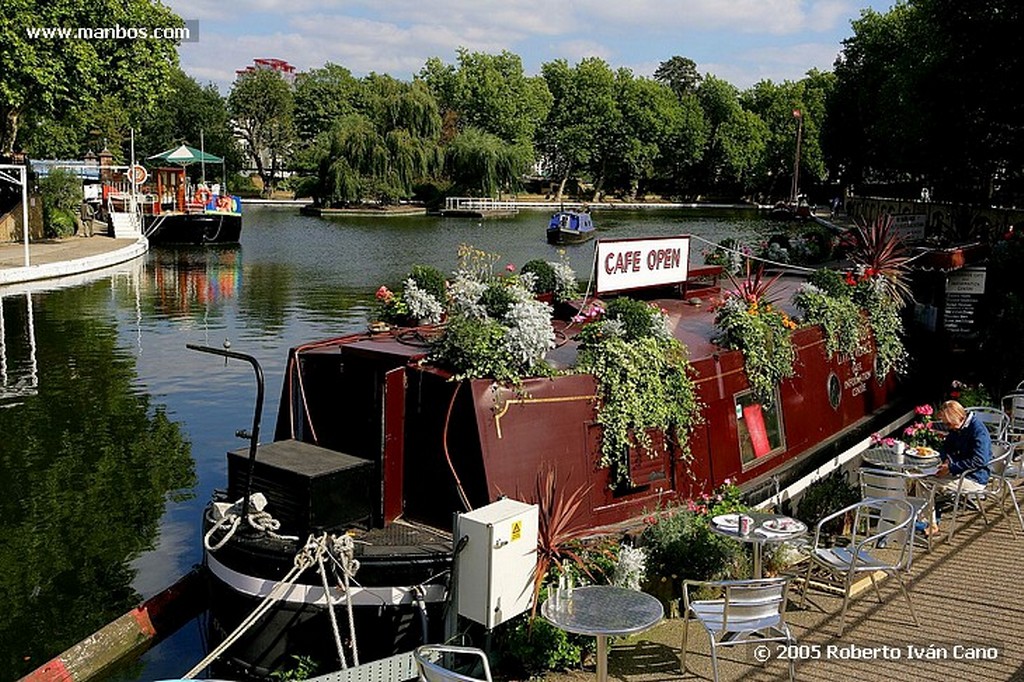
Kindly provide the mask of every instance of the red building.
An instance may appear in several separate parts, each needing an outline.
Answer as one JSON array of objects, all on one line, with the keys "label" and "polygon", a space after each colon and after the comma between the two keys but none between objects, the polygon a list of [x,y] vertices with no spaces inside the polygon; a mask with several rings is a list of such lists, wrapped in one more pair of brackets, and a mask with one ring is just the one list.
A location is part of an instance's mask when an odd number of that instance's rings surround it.
[{"label": "red building", "polygon": [[270,58],[259,58],[254,60],[252,64],[242,69],[236,70],[236,76],[240,77],[248,73],[254,72],[258,70],[274,70],[281,74],[286,83],[293,84],[296,74],[296,68],[285,60]]}]

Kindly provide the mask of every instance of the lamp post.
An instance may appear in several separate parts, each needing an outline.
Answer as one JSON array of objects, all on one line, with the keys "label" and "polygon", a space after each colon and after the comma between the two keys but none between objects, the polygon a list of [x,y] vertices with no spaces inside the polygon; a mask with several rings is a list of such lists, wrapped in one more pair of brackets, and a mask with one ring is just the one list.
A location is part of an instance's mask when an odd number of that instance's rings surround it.
[{"label": "lamp post", "polygon": [[794,207],[797,203],[799,189],[799,174],[800,152],[802,129],[802,112],[798,109],[793,109],[793,115],[797,120],[798,125],[797,129],[795,155],[790,200]]}]

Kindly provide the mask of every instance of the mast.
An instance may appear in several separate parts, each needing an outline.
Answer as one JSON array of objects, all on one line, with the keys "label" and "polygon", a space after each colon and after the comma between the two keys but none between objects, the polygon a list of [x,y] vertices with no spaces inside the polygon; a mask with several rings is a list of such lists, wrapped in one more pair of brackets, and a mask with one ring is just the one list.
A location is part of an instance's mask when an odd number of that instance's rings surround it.
[{"label": "mast", "polygon": [[204,186],[206,182],[205,171],[205,151],[204,136],[204,132],[201,128],[200,132],[201,168],[201,181]]},{"label": "mast", "polygon": [[796,205],[799,192],[799,177],[800,155],[802,128],[802,112],[798,109],[793,109],[793,115],[797,120],[798,125],[797,129],[795,153],[790,200],[791,204]]}]

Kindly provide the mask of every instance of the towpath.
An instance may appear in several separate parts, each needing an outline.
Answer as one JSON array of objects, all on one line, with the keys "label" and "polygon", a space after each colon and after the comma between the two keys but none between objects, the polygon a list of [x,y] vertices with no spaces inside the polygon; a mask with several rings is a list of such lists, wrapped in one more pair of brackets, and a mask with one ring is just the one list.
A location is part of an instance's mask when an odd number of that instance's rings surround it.
[{"label": "towpath", "polygon": [[[879,583],[884,603],[880,605],[870,587],[851,599],[844,636],[836,637],[841,599],[813,590],[808,593],[807,609],[798,609],[792,595],[787,617],[799,645],[796,678],[802,682],[844,680],[953,680],[1024,681],[1024,602],[1021,598],[1021,560],[1024,555],[1024,537],[1011,535],[1010,520],[999,517],[987,527],[976,512],[970,512],[951,543],[942,538],[930,551],[916,551],[908,586],[921,625],[915,626],[896,583],[888,579]],[[690,623],[687,674],[680,673],[678,657],[684,621],[676,617],[643,634],[617,641],[609,650],[609,676],[617,682],[664,682],[712,679],[708,638],[696,624]],[[755,659],[755,644],[719,649],[720,679],[724,681],[763,681],[788,679],[786,664],[778,659],[773,645],[771,659],[764,666]],[[545,675],[544,682],[592,682],[594,672],[590,670]]]}]

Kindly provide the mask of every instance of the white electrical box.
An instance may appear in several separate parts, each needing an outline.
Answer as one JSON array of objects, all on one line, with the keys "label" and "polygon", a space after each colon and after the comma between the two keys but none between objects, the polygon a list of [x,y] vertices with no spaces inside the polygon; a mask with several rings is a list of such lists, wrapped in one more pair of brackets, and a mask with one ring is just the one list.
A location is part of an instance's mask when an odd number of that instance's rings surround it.
[{"label": "white electrical box", "polygon": [[458,614],[490,629],[522,613],[531,607],[533,594],[533,574],[537,559],[538,507],[510,499],[503,499],[458,517],[458,538],[468,538],[465,546],[457,557]]}]

